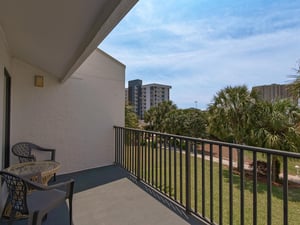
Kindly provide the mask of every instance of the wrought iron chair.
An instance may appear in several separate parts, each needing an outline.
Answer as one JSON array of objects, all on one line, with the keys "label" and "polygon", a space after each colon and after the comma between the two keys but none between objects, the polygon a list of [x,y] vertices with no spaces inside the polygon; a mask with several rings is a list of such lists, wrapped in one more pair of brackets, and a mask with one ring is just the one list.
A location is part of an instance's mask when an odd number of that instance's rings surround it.
[{"label": "wrought iron chair", "polygon": [[65,203],[66,199],[68,199],[69,205],[69,217],[70,225],[72,225],[72,204],[74,184],[74,180],[72,179],[68,181],[48,186],[33,182],[26,178],[21,177],[11,173],[4,171],[0,171],[0,174],[6,184],[8,195],[6,205],[11,204],[11,209],[9,221],[9,224],[11,224],[15,218],[17,211],[23,215],[28,215],[28,224],[33,225],[41,225],[43,219],[47,214],[49,212],[60,204]]},{"label": "wrought iron chair", "polygon": [[51,154],[51,158],[49,160],[55,161],[55,154],[56,150],[54,149],[50,149],[44,148],[32,143],[28,142],[20,142],[13,145],[12,149],[12,153],[16,156],[18,157],[20,163],[25,162],[29,162],[36,161],[36,157],[33,153],[33,150],[48,152]]},{"label": "wrought iron chair", "polygon": [[[37,160],[35,154],[34,156],[33,150],[35,150],[45,152],[49,152],[51,157],[50,158],[49,160],[54,161],[55,161],[55,154],[56,150],[54,149],[50,149],[44,148],[32,143],[28,142],[20,142],[13,145],[12,149],[12,153],[16,156],[17,156],[20,163],[27,162],[32,162]],[[56,179],[56,174],[54,174],[54,182]]]}]

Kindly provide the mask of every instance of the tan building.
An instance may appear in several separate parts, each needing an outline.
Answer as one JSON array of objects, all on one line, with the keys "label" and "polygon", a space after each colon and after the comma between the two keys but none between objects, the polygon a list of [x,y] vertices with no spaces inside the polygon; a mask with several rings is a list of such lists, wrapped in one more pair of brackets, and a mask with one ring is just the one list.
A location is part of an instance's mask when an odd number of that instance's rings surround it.
[{"label": "tan building", "polygon": [[171,86],[160,84],[152,83],[154,84],[143,85],[142,87],[142,91],[141,110],[141,118],[145,117],[144,116],[145,111],[149,110],[152,106],[156,106],[160,103],[164,101],[169,101],[170,99],[170,92]]},{"label": "tan building", "polygon": [[262,99],[267,101],[272,102],[281,99],[292,99],[297,105],[297,100],[292,96],[288,89],[289,84],[270,84],[272,85],[268,85],[256,86],[251,89],[257,91]]}]

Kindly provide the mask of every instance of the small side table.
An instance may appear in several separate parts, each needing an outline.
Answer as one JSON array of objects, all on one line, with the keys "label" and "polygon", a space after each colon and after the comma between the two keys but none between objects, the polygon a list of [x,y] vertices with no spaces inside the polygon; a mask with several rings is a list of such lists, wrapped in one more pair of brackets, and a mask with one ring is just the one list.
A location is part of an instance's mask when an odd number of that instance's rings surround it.
[{"label": "small side table", "polygon": [[[35,174],[40,173],[41,175],[41,183],[45,185],[47,185],[49,181],[54,175],[58,170],[60,168],[60,164],[59,162],[51,161],[36,161],[34,162],[28,162],[15,164],[5,169],[5,171],[10,172],[16,174],[20,176],[25,176],[27,177],[31,175],[31,174]],[[32,180],[38,182],[37,178],[33,177],[31,177]]]}]

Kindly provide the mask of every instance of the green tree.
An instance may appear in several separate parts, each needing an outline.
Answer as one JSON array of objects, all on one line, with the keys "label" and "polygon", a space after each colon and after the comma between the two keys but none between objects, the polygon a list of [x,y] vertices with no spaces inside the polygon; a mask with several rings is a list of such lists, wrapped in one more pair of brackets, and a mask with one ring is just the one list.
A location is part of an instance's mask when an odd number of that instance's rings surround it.
[{"label": "green tree", "polygon": [[168,112],[164,121],[164,126],[165,132],[172,134],[181,135],[183,134],[183,126],[184,122],[183,122],[185,117],[184,112],[182,109],[179,109]]},{"label": "green tree", "polygon": [[[221,90],[217,94],[214,98],[213,103],[209,106],[208,110],[209,118],[209,134],[213,137],[218,139],[224,141],[241,144],[246,144],[248,140],[248,134],[251,128],[251,124],[248,122],[251,118],[251,110],[255,105],[258,100],[258,96],[256,92],[249,92],[247,87],[245,85],[233,87],[229,86]],[[239,151],[237,155],[238,157],[238,170],[240,170],[240,156]]]},{"label": "green tree", "polygon": [[289,84],[289,90],[296,99],[300,98],[300,62],[299,60],[298,67],[299,68],[294,69],[296,73],[296,75],[292,75],[291,77],[295,79],[294,80],[291,84],[290,86]]},{"label": "green tree", "polygon": [[251,108],[253,108],[258,100],[257,94],[254,92],[249,92],[246,86],[238,86],[234,87],[228,86],[217,93],[214,97],[213,102],[208,108],[209,132],[211,136],[223,141],[233,142],[234,143],[243,144],[247,143],[247,134],[251,128],[249,121],[251,117]]},{"label": "green tree", "polygon": [[165,131],[169,133],[193,137],[206,137],[206,134],[207,120],[205,116],[205,113],[198,109],[191,108],[189,109],[179,109],[170,111],[166,116],[164,123]]},{"label": "green tree", "polygon": [[[252,120],[253,128],[250,135],[251,139],[250,144],[261,147],[295,152],[299,151],[300,143],[300,135],[296,128],[300,118],[300,111],[298,107],[289,100],[285,99],[286,100],[279,100],[272,103],[263,101],[259,102],[256,106],[255,113],[251,114],[253,115]],[[273,181],[279,181],[280,166],[280,162],[277,156],[273,156],[272,161]]]},{"label": "green tree", "polygon": [[148,125],[146,128],[149,130],[157,131],[161,132],[165,132],[164,120],[166,119],[166,115],[173,110],[177,110],[177,106],[171,101],[165,101],[160,103],[156,106],[152,107],[147,111],[145,112],[144,117],[144,121],[149,124]]},{"label": "green tree", "polygon": [[125,126],[131,128],[138,128],[139,122],[138,123],[138,118],[134,111],[133,110],[132,106],[126,104],[125,107]]}]

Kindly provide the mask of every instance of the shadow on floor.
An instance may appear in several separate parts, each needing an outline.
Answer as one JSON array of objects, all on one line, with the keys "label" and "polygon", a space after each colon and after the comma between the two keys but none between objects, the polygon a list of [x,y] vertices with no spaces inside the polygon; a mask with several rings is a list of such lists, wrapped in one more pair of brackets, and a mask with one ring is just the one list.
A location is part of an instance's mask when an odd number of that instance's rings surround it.
[{"label": "shadow on floor", "polygon": [[[50,182],[49,185],[70,179],[71,178],[75,180],[75,187],[74,192],[77,193],[99,186],[103,185],[125,178],[129,179],[131,181],[143,190],[176,214],[184,220],[191,225],[196,225],[207,224],[192,216],[185,213],[184,209],[170,200],[164,196],[158,193],[150,187],[143,183],[138,181],[124,169],[117,166],[108,166],[104,167],[86,170],[68,174],[60,175],[57,176],[56,182]],[[48,214],[48,219],[43,222],[43,225],[69,225],[68,214],[68,208],[66,204],[65,204],[55,209]],[[13,225],[23,225],[27,224],[27,220],[25,219],[14,221]],[[99,221],[99,224],[105,224],[105,221]],[[8,224],[4,221],[1,221],[0,224]]]},{"label": "shadow on floor", "polygon": [[132,176],[128,178],[139,187],[161,203],[183,219],[189,224],[192,225],[207,225],[208,223],[197,218],[190,214],[187,214],[184,208],[179,205],[162,194],[152,188],[146,184],[142,182],[139,182]]}]

